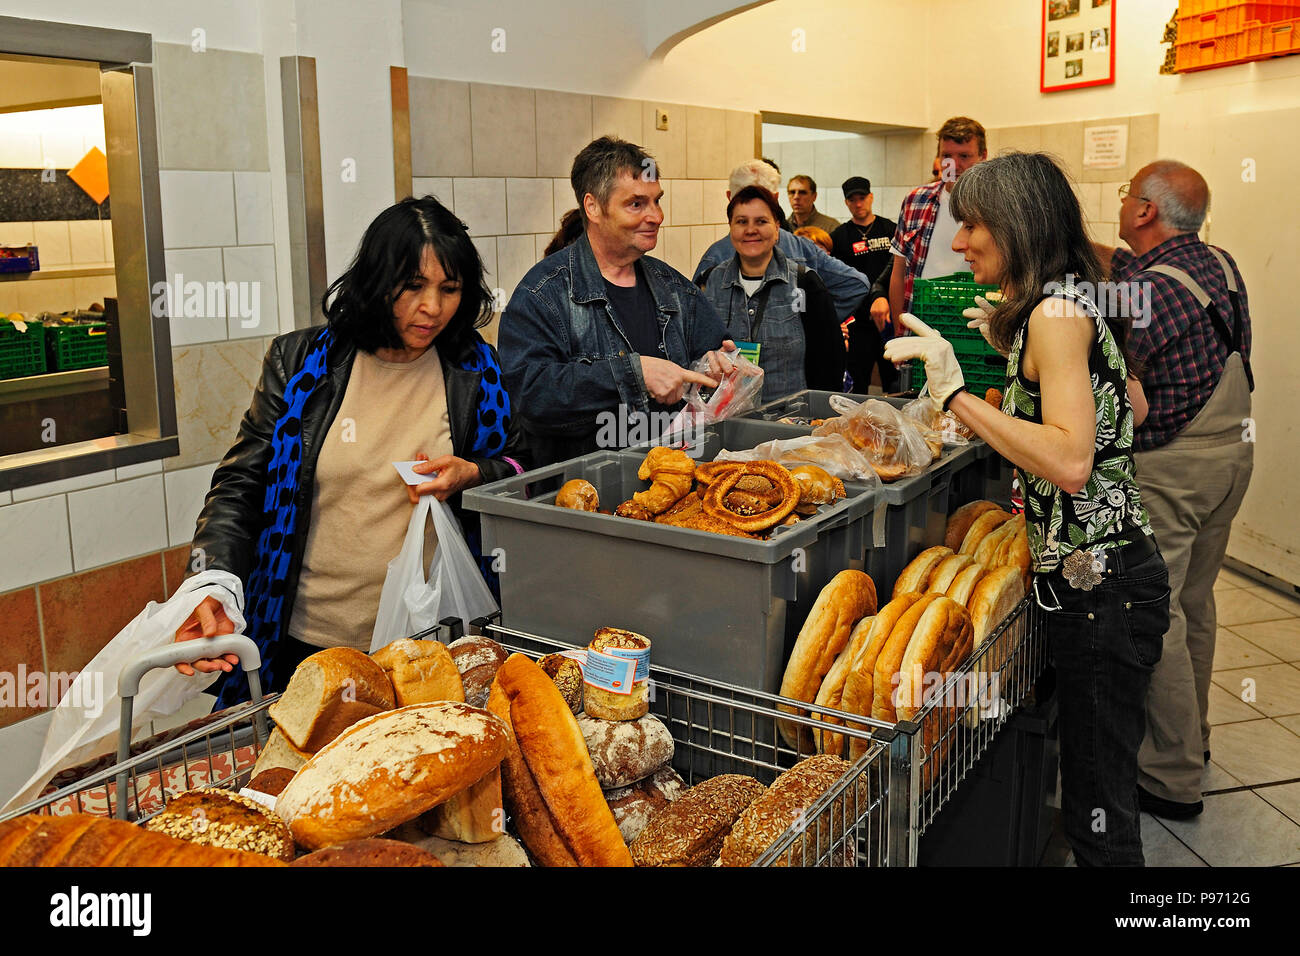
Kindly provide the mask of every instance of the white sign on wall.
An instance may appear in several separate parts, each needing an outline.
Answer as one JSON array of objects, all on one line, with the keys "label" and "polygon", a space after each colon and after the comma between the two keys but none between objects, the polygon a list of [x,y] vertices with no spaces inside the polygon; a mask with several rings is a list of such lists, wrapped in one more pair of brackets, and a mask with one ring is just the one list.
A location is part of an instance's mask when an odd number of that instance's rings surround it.
[{"label": "white sign on wall", "polygon": [[1118,169],[1127,167],[1127,141],[1128,127],[1124,125],[1110,125],[1106,126],[1084,127],[1084,152],[1083,167],[1089,169]]}]

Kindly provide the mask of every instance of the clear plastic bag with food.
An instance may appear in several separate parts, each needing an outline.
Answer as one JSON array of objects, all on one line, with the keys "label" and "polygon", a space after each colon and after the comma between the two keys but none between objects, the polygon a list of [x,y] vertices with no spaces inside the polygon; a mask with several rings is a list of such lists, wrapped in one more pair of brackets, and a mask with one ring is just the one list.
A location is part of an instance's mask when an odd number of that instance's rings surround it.
[{"label": "clear plastic bag with food", "polygon": [[812,430],[815,437],[841,435],[864,454],[881,480],[887,482],[922,473],[941,452],[942,444],[936,439],[927,439],[915,422],[887,403],[873,399],[868,399],[838,418],[832,419]]},{"label": "clear plastic bag with food", "polygon": [[[758,406],[765,374],[760,366],[750,361],[737,351],[724,353],[734,367],[724,376],[715,390],[696,384],[690,384],[684,395],[686,405],[671,422],[661,441],[680,439],[690,441],[699,436],[705,426],[752,411]],[[697,361],[692,370],[709,377],[713,376],[706,356]]]},{"label": "clear plastic bag with food", "polygon": [[923,387],[919,397],[902,407],[902,414],[916,423],[928,439],[935,437],[944,444],[960,446],[968,444],[975,436],[973,432],[953,414],[936,406],[929,394],[928,385]]},{"label": "clear plastic bag with food", "polygon": [[810,435],[787,439],[776,439],[763,443],[752,449],[740,451],[723,450],[716,456],[716,461],[741,461],[774,460],[788,469],[804,464],[818,465],[834,478],[875,484],[879,479],[868,458],[843,436],[837,434],[819,437]]}]

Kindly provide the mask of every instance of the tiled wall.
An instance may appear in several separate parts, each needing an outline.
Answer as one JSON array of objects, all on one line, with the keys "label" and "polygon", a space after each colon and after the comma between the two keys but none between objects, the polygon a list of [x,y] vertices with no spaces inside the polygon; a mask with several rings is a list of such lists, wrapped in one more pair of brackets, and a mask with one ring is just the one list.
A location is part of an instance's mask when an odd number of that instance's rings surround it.
[{"label": "tiled wall", "polygon": [[[1063,162],[1073,181],[1094,239],[1108,245],[1118,245],[1118,186],[1128,182],[1138,169],[1158,158],[1158,118],[1157,114],[1020,127],[991,128],[986,131],[989,157],[1005,150],[1047,151]],[[872,181],[876,214],[895,220],[907,191],[928,180],[936,145],[933,132],[884,135],[862,135],[831,140],[764,143],[764,153],[780,164],[783,182],[802,172],[813,176],[819,188],[818,210],[842,221],[848,216],[839,185],[850,175],[864,175]],[[1128,163],[1123,169],[1103,170],[1083,169],[1084,127],[1122,125],[1128,128]],[[782,201],[788,212],[788,202],[783,193]]]},{"label": "tiled wall", "polygon": [[[725,234],[726,179],[733,167],[753,156],[756,116],[747,112],[414,77],[409,79],[415,193],[435,195],[466,222],[490,274],[490,283],[510,295],[526,271],[541,257],[564,212],[577,206],[568,177],[575,154],[593,138],[609,133],[642,145],[657,159],[664,191],[665,222],[654,254],[689,276],[707,247]],[[669,112],[669,131],[655,130],[655,109]]]},{"label": "tiled wall", "polygon": [[[251,396],[265,351],[278,329],[262,56],[210,49],[200,55],[181,45],[155,44],[155,57],[165,256],[168,274],[182,273],[185,281],[261,282],[259,326],[242,329],[238,319],[172,316],[171,326],[180,454],[173,458],[0,493],[0,624],[0,672],[13,672],[21,662],[28,670],[77,671],[150,600],[163,600],[180,583],[195,521],[216,465],[230,445]],[[32,715],[29,711],[0,707],[0,728]]]}]

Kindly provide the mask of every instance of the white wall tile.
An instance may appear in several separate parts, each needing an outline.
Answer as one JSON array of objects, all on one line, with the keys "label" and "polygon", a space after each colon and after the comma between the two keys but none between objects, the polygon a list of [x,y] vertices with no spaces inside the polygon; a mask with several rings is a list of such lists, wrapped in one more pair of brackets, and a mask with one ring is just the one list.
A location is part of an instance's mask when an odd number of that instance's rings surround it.
[{"label": "white wall tile", "polygon": [[83,309],[96,302],[103,304],[106,297],[116,297],[116,278],[112,275],[105,276],[94,276],[76,277],[72,279],[76,307]]},{"label": "white wall tile", "polygon": [[1083,214],[1087,222],[1097,222],[1101,219],[1102,196],[1101,183],[1076,183],[1075,187],[1079,198]]},{"label": "white wall tile", "polygon": [[[203,342],[220,341],[227,339],[227,323],[224,315],[209,312],[206,293],[207,283],[224,283],[224,272],[221,249],[206,249],[167,250],[164,255],[168,293],[167,311],[170,318],[171,343],[174,348]],[[200,297],[187,294],[185,286],[193,283],[199,283],[189,291],[202,293]]]},{"label": "white wall tile", "polygon": [[507,303],[527,270],[536,262],[536,246],[532,235],[497,236],[497,259],[498,279],[495,285],[503,289]]},{"label": "white wall tile", "polygon": [[0,137],[0,168],[18,168],[22,169],[43,168],[44,164],[42,156],[41,141],[38,134],[9,132]]},{"label": "white wall tile", "polygon": [[164,477],[166,496],[166,518],[169,546],[173,547],[189,543],[193,538],[195,523],[204,503],[217,463],[213,463],[167,472]]},{"label": "white wall tile", "polygon": [[780,163],[783,191],[791,177],[797,175],[812,175],[815,168],[815,145],[813,141],[792,141],[784,144],[782,150],[782,157]]},{"label": "white wall tile", "polygon": [[537,142],[537,175],[542,176],[561,176],[568,172],[577,153],[592,140],[592,96],[546,90],[537,90],[535,95]]},{"label": "white wall tile", "polygon": [[559,218],[566,212],[577,207],[577,203],[571,182],[566,178],[552,178],[553,200],[553,210],[555,218],[554,228],[558,229]]},{"label": "white wall tile", "polygon": [[497,274],[497,259],[496,238],[491,236],[481,237],[470,236],[482,259],[486,282],[490,288],[498,287]]},{"label": "white wall tile", "polygon": [[42,267],[71,264],[71,248],[68,221],[36,221],[33,226],[34,240],[39,250],[39,257]]},{"label": "white wall tile", "polygon": [[726,114],[726,150],[725,173],[729,176],[732,169],[749,159],[760,158],[754,155],[754,141],[755,117],[753,112],[728,110]]},{"label": "white wall tile", "polygon": [[6,591],[69,574],[73,572],[66,498],[57,496],[24,503],[16,503],[0,508],[0,541],[6,542],[6,551],[11,555],[21,555],[21,560],[0,560],[0,592]]},{"label": "white wall tile", "polygon": [[162,207],[164,247],[168,249],[236,245],[237,235],[233,178],[231,172],[211,172],[176,170],[164,170],[159,173]]},{"label": "white wall tile", "polygon": [[82,571],[167,547],[167,527],[162,475],[155,475],[69,494],[68,503],[75,570]]},{"label": "white wall tile", "polygon": [[702,220],[702,182],[698,180],[674,179],[672,189],[673,218],[665,223],[672,226],[691,226],[700,224]]},{"label": "white wall tile", "polygon": [[672,225],[672,180],[664,179],[660,179],[659,184],[663,191],[663,195],[660,200],[660,204],[664,217],[663,227]]},{"label": "white wall tile", "polygon": [[70,261],[74,264],[96,264],[108,261],[105,255],[103,228],[99,220],[75,220],[67,222],[70,242]]},{"label": "white wall tile", "polygon": [[850,174],[849,139],[822,140],[814,142],[814,178],[817,182],[819,191],[818,208],[822,212],[835,218],[844,218],[839,214],[843,209],[840,185]]},{"label": "white wall tile", "polygon": [[24,283],[5,281],[0,281],[0,314],[8,314],[18,310],[18,291],[16,287]]},{"label": "white wall tile", "polygon": [[474,171],[471,154],[470,91],[469,83],[415,76],[409,76],[412,165],[414,174],[428,176],[472,176]]},{"label": "white wall tile", "polygon": [[244,172],[238,171],[233,173],[234,179],[237,228],[237,240],[240,245],[269,244],[274,241],[272,214],[271,177],[270,172]]},{"label": "white wall tile", "polygon": [[123,481],[151,474],[156,474],[162,470],[162,463],[158,460],[153,460],[116,468],[116,481]]},{"label": "white wall tile", "polygon": [[114,250],[112,224],[111,220],[103,220],[101,223],[104,235],[104,244],[106,261],[115,261],[115,255]]},{"label": "white wall tile", "polygon": [[507,232],[507,221],[505,180],[501,178],[456,178],[453,182],[456,215],[466,223],[470,237],[499,235]]},{"label": "white wall tile", "polygon": [[269,245],[229,247],[222,250],[226,283],[237,283],[238,305],[227,300],[225,312],[229,339],[274,335],[278,333],[279,323],[274,247]]},{"label": "white wall tile", "polygon": [[545,257],[545,250],[554,234],[535,234],[533,237],[535,248],[535,257],[534,262],[539,261]]},{"label": "white wall tile", "polygon": [[537,175],[537,142],[535,92],[529,88],[470,83],[470,114],[474,172],[476,176],[500,176],[531,177]]},{"label": "white wall tile", "polygon": [[686,109],[687,137],[686,148],[687,156],[686,175],[693,178],[715,178],[729,173],[727,162],[727,126],[726,111],[693,106]]},{"label": "white wall tile", "polygon": [[42,311],[62,312],[73,309],[76,304],[74,280],[69,278],[30,280],[18,283],[17,310],[29,316]]},{"label": "white wall tile", "polygon": [[700,261],[707,250],[718,238],[716,227],[709,225],[698,225],[689,227],[691,242],[691,252],[690,259],[692,266],[691,270],[680,270],[689,276],[693,271],[693,267]]},{"label": "white wall tile", "polygon": [[422,197],[426,195],[432,195],[448,208],[453,208],[453,180],[448,177],[422,177],[413,179],[413,194],[417,197]]},{"label": "white wall tile", "polygon": [[553,210],[553,180],[539,178],[515,179],[506,179],[507,233],[514,235],[536,232],[557,227],[557,219]]},{"label": "white wall tile", "polygon": [[859,135],[849,141],[848,158],[850,169],[849,175],[861,175],[871,180],[874,190],[878,181],[883,186],[885,173],[885,143],[883,138],[875,136]]},{"label": "white wall tile", "polygon": [[23,245],[32,243],[34,239],[34,222],[0,222],[0,245]]},{"label": "white wall tile", "polygon": [[9,491],[0,492],[0,506],[7,505],[12,502],[12,493]]},{"label": "white wall tile", "polygon": [[729,184],[726,179],[720,180],[705,180],[701,182],[702,204],[702,223],[725,223],[727,219],[726,206],[728,201],[727,192]]},{"label": "white wall tile", "polygon": [[642,130],[642,106],[641,101],[603,96],[594,96],[592,106],[593,119],[592,132],[593,138],[608,135],[634,142],[641,142]]},{"label": "white wall tile", "polygon": [[693,274],[695,266],[698,262],[698,257],[692,258],[690,227],[661,228],[659,243],[654,253],[680,272],[689,277]]},{"label": "white wall tile", "polygon": [[19,488],[13,490],[14,501],[20,502],[57,495],[111,483],[115,480],[114,469],[110,469],[93,473]]},{"label": "white wall tile", "polygon": [[51,165],[58,169],[68,169],[77,164],[84,156],[86,152],[83,133],[78,130],[47,131],[41,135],[43,158],[43,166]]}]

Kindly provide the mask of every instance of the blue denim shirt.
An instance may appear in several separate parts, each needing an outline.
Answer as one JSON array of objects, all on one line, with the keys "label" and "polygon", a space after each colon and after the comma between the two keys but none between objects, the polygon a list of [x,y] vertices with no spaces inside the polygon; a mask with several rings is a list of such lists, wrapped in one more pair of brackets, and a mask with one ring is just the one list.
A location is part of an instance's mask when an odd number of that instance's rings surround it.
[{"label": "blue denim shirt", "polygon": [[[728,336],[736,341],[757,342],[761,344],[759,363],[764,371],[762,401],[770,401],[807,388],[805,370],[805,335],[799,308],[796,304],[798,269],[776,246],[762,282],[751,298],[740,282],[740,260],[737,254],[710,271],[703,292],[725,323]],[[754,330],[757,297],[769,286],[771,287],[758,331]]]},{"label": "blue denim shirt", "polygon": [[[638,353],[634,352],[607,299],[604,281],[585,233],[571,245],[541,260],[525,274],[501,317],[498,346],[504,378],[526,432],[536,440],[535,459],[540,464],[562,459],[553,456],[594,450],[600,412],[649,412],[650,406]],[[640,262],[655,305],[667,359],[687,368],[724,340],[724,325],[700,291],[685,277],[658,259],[643,255]],[[551,444],[564,450],[548,453]]]},{"label": "blue denim shirt", "polygon": [[[817,244],[783,229],[779,233],[776,248],[795,265],[802,265],[818,274],[834,301],[839,320],[842,321],[853,315],[871,290],[871,285],[862,273],[829,255]],[[707,269],[717,266],[735,256],[735,248],[729,237],[724,237],[708,248],[697,266],[694,277],[697,282]]]}]

